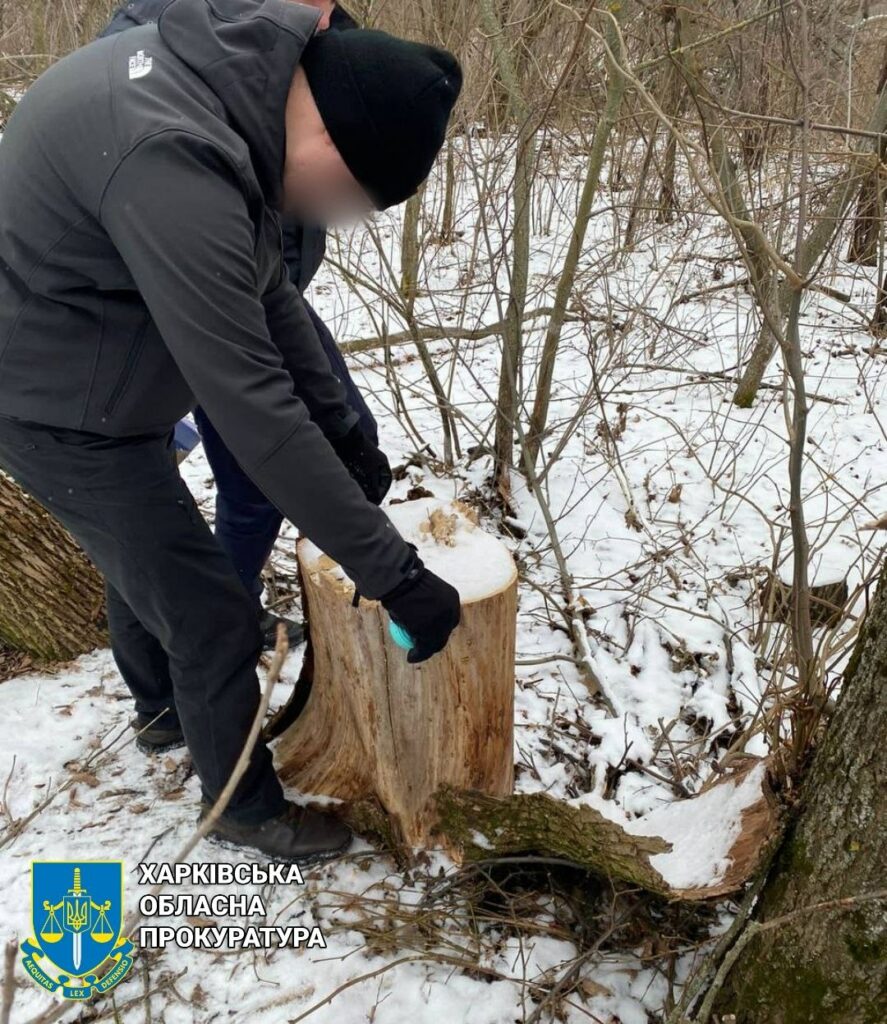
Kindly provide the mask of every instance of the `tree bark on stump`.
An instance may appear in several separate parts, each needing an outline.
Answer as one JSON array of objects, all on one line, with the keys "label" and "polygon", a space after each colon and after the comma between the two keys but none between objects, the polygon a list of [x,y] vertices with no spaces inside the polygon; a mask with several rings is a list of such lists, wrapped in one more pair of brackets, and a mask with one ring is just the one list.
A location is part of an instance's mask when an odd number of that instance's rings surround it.
[{"label": "tree bark on stump", "polygon": [[416,544],[426,566],[456,585],[462,598],[462,620],[445,650],[421,665],[412,666],[388,634],[388,616],[377,602],[364,600],[353,608],[353,586],[336,564],[305,539],[297,544],[311,638],[313,679],[306,707],[294,724],[281,737],[275,753],[281,779],[303,792],[336,797],[356,805],[378,804],[388,821],[392,840],[405,847],[429,844],[437,816],[433,796],[444,785],[496,795],[511,794],[513,782],[514,667],[517,575],[511,555],[499,541],[479,529],[460,506],[422,500],[391,507],[391,518],[406,538]]},{"label": "tree bark on stump", "polygon": [[0,643],[46,661],[67,660],[108,643],[104,628],[104,590],[102,578],[70,536],[43,507],[27,495],[9,478],[0,474]]},{"label": "tree bark on stump", "polygon": [[882,1024],[887,1006],[887,915],[883,893],[887,887],[887,804],[884,793],[887,756],[887,566],[844,680],[842,696],[804,784],[801,806],[759,900],[755,918],[758,926],[786,918],[781,924],[757,931],[736,962],[717,1001],[721,1014],[735,1014],[738,1024]]}]

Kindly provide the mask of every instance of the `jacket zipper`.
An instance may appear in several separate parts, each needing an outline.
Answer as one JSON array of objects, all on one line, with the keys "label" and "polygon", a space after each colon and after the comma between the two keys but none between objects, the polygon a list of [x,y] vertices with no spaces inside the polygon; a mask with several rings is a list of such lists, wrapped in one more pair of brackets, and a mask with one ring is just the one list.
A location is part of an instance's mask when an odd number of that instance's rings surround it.
[{"label": "jacket zipper", "polygon": [[104,410],[106,415],[111,415],[116,408],[132,377],[136,365],[144,346],[146,332],[150,322],[149,317],[141,327],[129,350],[123,367],[113,390],[106,403]]},{"label": "jacket zipper", "polygon": [[[269,284],[267,291],[273,290],[281,285],[284,279],[288,276],[284,256],[284,250],[282,224],[280,218],[272,211],[266,210],[264,215],[271,217],[276,233],[277,248],[276,253],[279,257],[279,263],[281,270],[281,276],[273,285]],[[257,246],[257,250],[264,242],[264,225],[260,235],[260,240]]]}]

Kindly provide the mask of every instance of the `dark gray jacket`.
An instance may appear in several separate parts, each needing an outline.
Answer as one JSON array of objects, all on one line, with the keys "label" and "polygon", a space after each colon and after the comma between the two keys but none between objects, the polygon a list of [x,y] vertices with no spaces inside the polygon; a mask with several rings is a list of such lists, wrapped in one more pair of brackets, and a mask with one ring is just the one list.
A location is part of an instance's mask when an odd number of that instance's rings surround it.
[{"label": "dark gray jacket", "polygon": [[364,595],[376,598],[399,584],[412,553],[382,511],[368,503],[325,439],[343,435],[356,420],[283,264],[278,214],[285,149],[285,105],[295,68],[319,18],[316,11],[284,0],[171,0],[157,22],[96,41],[56,63],[27,91],[11,118],[0,146],[0,415],[120,437],[169,429],[199,401],[241,466],[283,514],[346,568]]}]

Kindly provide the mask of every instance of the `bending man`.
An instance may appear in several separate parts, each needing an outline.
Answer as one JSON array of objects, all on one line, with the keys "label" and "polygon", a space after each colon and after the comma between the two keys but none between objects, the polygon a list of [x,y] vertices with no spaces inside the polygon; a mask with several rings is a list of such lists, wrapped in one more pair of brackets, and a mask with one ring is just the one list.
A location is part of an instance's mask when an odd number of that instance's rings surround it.
[{"label": "bending man", "polygon": [[[447,52],[366,30],[315,35],[319,11],[283,0],[170,0],[157,21],[92,43],[56,63],[29,89],[13,113],[0,147],[0,465],[67,527],[106,578],[113,651],[141,717],[165,713],[180,724],[201,783],[204,812],[232,774],[258,706],[257,662],[262,640],[249,593],[200,515],[176,468],[171,436],[176,422],[199,403],[248,477],[287,518],[345,568],[361,595],[378,600],[416,641],[408,659],[418,662],[442,649],[459,618],[459,594],[429,571],[344,467],[334,448],[357,421],[282,260],[280,213],[321,224],[401,203],[418,189],[439,150],[462,81],[458,64]],[[286,802],[267,747],[258,744],[215,834],[276,856],[305,862],[336,855],[350,843],[350,832],[334,818]]]}]

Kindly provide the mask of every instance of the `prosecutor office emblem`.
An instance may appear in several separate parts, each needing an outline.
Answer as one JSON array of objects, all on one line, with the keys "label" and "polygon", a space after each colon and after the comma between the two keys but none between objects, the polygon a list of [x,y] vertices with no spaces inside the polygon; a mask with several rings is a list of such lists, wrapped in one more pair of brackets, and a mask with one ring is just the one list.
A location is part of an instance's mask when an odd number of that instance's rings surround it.
[{"label": "prosecutor office emblem", "polygon": [[[27,972],[37,984],[68,999],[87,999],[94,993],[106,992],[118,984],[128,972],[132,964],[133,943],[120,935],[123,924],[123,864],[118,861],[77,861],[73,862],[32,862],[32,925],[36,938],[29,938],[22,944],[23,964]],[[101,978],[96,972],[105,965]]]}]

